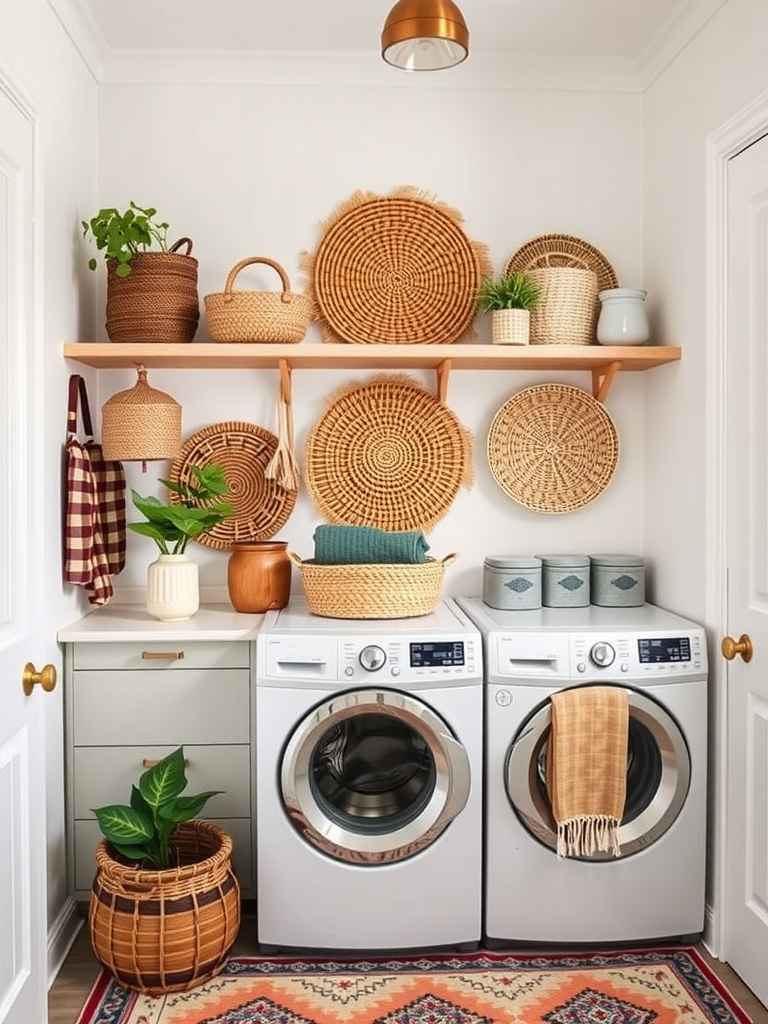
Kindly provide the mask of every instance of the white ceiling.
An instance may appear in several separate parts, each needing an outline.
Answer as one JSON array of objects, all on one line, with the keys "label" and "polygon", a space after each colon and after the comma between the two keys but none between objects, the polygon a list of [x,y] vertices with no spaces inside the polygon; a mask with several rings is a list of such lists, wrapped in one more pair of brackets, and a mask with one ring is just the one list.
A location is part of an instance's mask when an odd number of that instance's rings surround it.
[{"label": "white ceiling", "polygon": [[[393,0],[175,0],[74,0],[105,52],[134,51],[260,51],[378,53],[380,32]],[[530,57],[640,60],[686,23],[688,33],[693,19],[701,22],[714,6],[712,0],[458,0],[470,31],[470,54],[523,55]]]}]

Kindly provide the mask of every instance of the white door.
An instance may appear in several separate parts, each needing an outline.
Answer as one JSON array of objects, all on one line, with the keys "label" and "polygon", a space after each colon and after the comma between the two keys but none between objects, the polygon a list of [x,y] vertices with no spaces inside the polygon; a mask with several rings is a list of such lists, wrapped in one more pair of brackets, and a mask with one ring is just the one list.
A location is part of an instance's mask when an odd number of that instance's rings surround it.
[{"label": "white door", "polygon": [[768,1005],[768,747],[768,135],[729,160],[727,175],[728,190],[727,223],[726,444],[726,550],[728,574],[727,623],[729,635],[738,642],[743,634],[751,638],[753,656],[747,662],[738,650],[727,664],[728,761],[727,765],[725,938],[727,960],[763,1002]]},{"label": "white door", "polygon": [[0,79],[0,1024],[43,1024],[47,1019],[47,953],[45,835],[45,755],[42,686],[35,685],[29,697],[22,690],[23,667],[44,647],[34,628],[33,583],[41,579],[35,538],[41,537],[39,502],[35,501],[31,482],[36,454],[32,442],[36,389],[32,371],[35,348],[34,211],[34,131],[32,122]]}]

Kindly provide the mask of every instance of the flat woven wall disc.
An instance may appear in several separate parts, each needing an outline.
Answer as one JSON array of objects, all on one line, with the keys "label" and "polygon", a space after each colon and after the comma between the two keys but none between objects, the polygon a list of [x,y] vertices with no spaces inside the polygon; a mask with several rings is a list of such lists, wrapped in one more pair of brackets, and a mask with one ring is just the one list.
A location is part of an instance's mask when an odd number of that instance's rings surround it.
[{"label": "flat woven wall disc", "polygon": [[[194,483],[193,465],[201,469],[212,463],[222,464],[231,492],[225,499],[234,506],[236,513],[196,540],[205,546],[218,549],[229,549],[234,542],[267,540],[274,536],[290,517],[296,501],[296,492],[284,489],[277,481],[266,477],[265,471],[278,446],[278,439],[267,430],[248,422],[223,422],[208,426],[194,434],[183,444],[179,458],[173,462],[169,477],[175,483]],[[178,503],[179,497],[172,493],[171,500]]]},{"label": "flat woven wall disc", "polygon": [[306,485],[318,511],[330,522],[372,526],[393,531],[430,528],[445,515],[462,485],[472,485],[471,437],[451,410],[418,384],[398,376],[341,389],[309,435],[306,448]]},{"label": "flat woven wall disc", "polygon": [[492,422],[488,437],[487,451],[490,468],[498,484],[507,495],[527,508],[546,513],[570,512],[583,507],[600,495],[610,482],[616,468],[619,451],[618,436],[612,420],[602,404],[582,390],[568,385],[544,384],[525,389],[514,396],[499,409]]}]

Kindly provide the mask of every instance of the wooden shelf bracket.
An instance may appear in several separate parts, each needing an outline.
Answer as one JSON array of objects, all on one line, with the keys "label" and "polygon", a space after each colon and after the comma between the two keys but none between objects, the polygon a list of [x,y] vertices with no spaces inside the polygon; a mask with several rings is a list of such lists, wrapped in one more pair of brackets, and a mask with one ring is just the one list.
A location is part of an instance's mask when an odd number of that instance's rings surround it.
[{"label": "wooden shelf bracket", "polygon": [[449,358],[439,363],[436,368],[437,390],[437,396],[439,401],[442,405],[446,405],[447,399],[449,379],[452,366],[452,362]]},{"label": "wooden shelf bracket", "polygon": [[615,378],[621,367],[620,361],[613,361],[606,367],[597,368],[592,370],[592,387],[593,395],[599,402],[604,403]]}]

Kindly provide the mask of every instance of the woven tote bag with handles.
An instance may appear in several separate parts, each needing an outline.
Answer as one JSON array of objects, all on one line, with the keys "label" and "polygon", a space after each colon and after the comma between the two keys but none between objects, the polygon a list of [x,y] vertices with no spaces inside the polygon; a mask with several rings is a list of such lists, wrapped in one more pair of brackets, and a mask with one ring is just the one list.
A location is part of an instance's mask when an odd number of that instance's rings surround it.
[{"label": "woven tote bag with handles", "polygon": [[[264,256],[253,256],[241,260],[230,271],[226,279],[224,292],[206,295],[204,299],[209,331],[214,342],[245,343],[298,343],[305,337],[310,317],[310,300],[302,294],[291,292],[288,276],[280,264]],[[243,269],[256,264],[264,264],[278,272],[282,286],[282,291],[234,291],[234,281]]]}]

